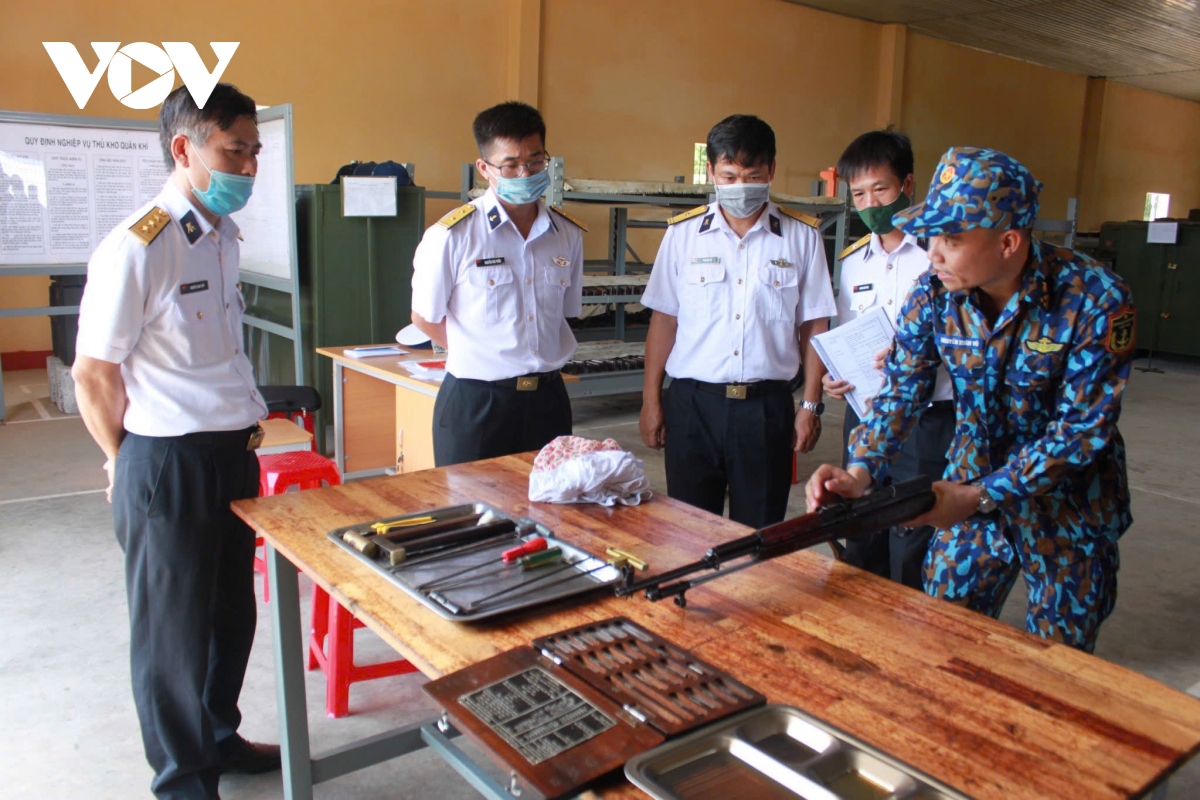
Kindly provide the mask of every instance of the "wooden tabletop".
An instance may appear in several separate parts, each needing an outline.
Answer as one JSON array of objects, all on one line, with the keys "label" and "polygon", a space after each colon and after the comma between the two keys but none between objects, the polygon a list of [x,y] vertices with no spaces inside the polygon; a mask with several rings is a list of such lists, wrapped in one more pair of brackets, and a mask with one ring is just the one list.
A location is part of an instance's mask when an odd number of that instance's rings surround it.
[{"label": "wooden tabletop", "polygon": [[402,385],[425,394],[436,395],[441,382],[419,379],[415,377],[402,366],[400,362],[429,361],[445,361],[445,355],[438,355],[431,349],[418,349],[395,345],[408,352],[403,354],[356,358],[345,355],[345,351],[361,345],[352,346],[322,347],[316,349],[317,354],[326,356],[340,363],[345,367],[369,374],[393,384]]},{"label": "wooden tabletop", "polygon": [[[482,501],[546,524],[567,542],[599,554],[609,545],[631,551],[649,562],[651,575],[696,560],[712,544],[747,534],[747,528],[659,495],[638,507],[532,504],[526,497],[532,453],[236,503],[234,512],[429,677],[446,674],[555,631],[621,614],[731,673],[775,702],[797,707],[977,798],[1101,798],[1137,796],[1200,750],[1200,701],[1144,676],[810,552],[802,552],[755,566],[689,591],[687,609],[637,598],[606,598],[472,624],[443,620],[325,538],[328,531],[353,523],[443,506]],[[641,793],[618,778],[602,790],[606,797],[641,797]]]}]

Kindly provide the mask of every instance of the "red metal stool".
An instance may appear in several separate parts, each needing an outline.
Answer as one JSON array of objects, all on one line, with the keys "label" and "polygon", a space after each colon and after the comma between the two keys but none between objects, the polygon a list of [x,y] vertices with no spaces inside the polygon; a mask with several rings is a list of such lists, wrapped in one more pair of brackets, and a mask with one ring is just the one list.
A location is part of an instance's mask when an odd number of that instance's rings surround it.
[{"label": "red metal stool", "polygon": [[[365,625],[338,603],[331,601],[327,592],[318,585],[314,585],[307,665],[310,670],[320,667],[326,675],[326,714],[334,719],[348,715],[349,688],[352,683],[411,673],[418,669],[405,659],[362,666],[354,665],[354,631]],[[319,488],[325,482],[333,486],[342,483],[336,466],[331,460],[310,451],[296,451],[260,457],[260,495],[265,496],[283,493],[292,485],[298,485],[300,489]],[[264,573],[264,601],[269,596]],[[259,560],[256,555],[256,571]]]}]

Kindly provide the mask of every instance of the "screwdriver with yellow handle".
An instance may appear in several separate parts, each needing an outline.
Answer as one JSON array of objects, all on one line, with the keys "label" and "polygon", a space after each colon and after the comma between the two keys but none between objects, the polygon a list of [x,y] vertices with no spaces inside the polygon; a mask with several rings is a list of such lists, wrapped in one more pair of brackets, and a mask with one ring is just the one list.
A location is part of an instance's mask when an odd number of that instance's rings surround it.
[{"label": "screwdriver with yellow handle", "polygon": [[423,516],[402,519],[389,522],[378,522],[374,523],[370,526],[372,531],[377,535],[386,533],[394,529],[399,528],[429,524],[435,521],[435,518],[431,516]]}]

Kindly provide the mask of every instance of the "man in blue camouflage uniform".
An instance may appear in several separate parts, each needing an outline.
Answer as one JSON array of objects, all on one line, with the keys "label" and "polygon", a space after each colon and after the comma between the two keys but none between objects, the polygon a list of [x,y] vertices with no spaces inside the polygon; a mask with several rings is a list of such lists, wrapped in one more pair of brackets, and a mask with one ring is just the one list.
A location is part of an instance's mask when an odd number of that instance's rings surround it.
[{"label": "man in blue camouflage uniform", "polygon": [[939,529],[925,563],[926,592],[997,617],[1019,572],[1024,576],[1029,596],[1026,627],[1032,633],[1092,652],[1099,627],[1115,605],[1119,537],[1131,524],[1124,446],[1117,424],[1134,349],[1134,314],[1129,288],[1113,273],[1084,255],[1031,238],[1041,186],[1021,163],[993,149],[953,148],[941,158],[925,202],[897,214],[894,221],[907,233],[930,237],[931,271],[915,284],[901,313],[883,387],[851,441],[847,470],[824,464],[805,487],[810,510],[840,496],[855,497],[880,484],[921,408],[932,396],[937,367],[944,363],[954,383],[957,421],[945,479],[935,483],[936,506],[910,525],[929,524]]}]

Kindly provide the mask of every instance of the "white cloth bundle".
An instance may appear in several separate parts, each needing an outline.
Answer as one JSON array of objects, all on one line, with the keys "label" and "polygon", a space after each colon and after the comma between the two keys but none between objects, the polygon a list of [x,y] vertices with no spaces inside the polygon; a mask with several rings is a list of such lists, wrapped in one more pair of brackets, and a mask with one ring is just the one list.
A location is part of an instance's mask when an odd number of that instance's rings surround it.
[{"label": "white cloth bundle", "polygon": [[536,457],[530,477],[529,500],[535,502],[568,503],[595,503],[607,506],[617,504],[636,505],[652,496],[649,481],[645,474],[643,462],[631,453],[622,450],[616,440],[608,439],[602,442],[581,437],[561,436],[546,445]]}]

